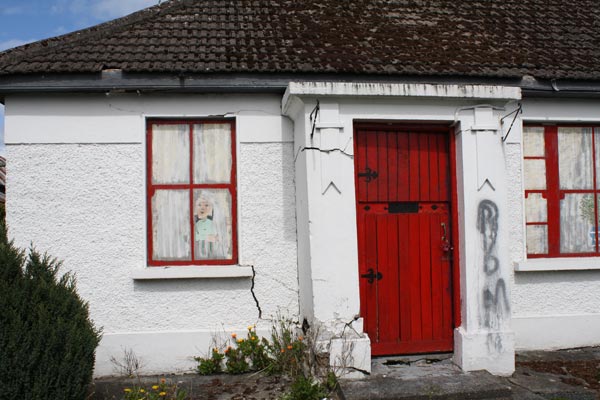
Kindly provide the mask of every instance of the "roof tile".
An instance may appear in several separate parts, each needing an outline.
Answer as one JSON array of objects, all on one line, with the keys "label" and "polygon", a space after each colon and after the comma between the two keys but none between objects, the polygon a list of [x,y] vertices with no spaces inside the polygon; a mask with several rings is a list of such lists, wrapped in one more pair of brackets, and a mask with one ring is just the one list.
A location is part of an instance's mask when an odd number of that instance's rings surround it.
[{"label": "roof tile", "polygon": [[315,72],[368,74],[515,77],[530,75],[540,78],[600,79],[600,3],[596,0],[495,0],[348,0],[341,2],[337,0],[172,0],[162,4],[101,25],[0,53],[0,75],[55,73],[97,73],[104,65],[130,72],[155,72],[220,73],[251,72],[264,73],[283,72],[294,73]]}]

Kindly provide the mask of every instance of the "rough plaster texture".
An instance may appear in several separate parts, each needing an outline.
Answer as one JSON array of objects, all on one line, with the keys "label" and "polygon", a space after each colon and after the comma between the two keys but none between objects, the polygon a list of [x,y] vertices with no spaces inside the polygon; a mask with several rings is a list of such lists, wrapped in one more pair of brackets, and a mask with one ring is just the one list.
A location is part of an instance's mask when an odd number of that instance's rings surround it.
[{"label": "rough plaster texture", "polygon": [[530,272],[518,273],[515,277],[515,285],[513,293],[514,313],[515,317],[528,316],[548,316],[576,314],[598,314],[600,307],[600,273],[596,271],[570,271],[568,272]]},{"label": "rough plaster texture", "polygon": [[[132,272],[146,268],[146,237],[145,148],[143,143],[13,144],[7,148],[9,178],[7,184],[10,194],[7,205],[10,234],[19,246],[26,247],[33,243],[36,248],[64,261],[64,270],[74,271],[77,276],[79,294],[90,303],[91,315],[97,326],[104,327],[105,336],[97,361],[97,374],[111,373],[108,362],[111,352],[137,338],[147,345],[141,351],[154,371],[167,371],[180,367],[186,350],[188,358],[208,348],[209,332],[242,329],[258,321],[258,310],[251,292],[251,278],[143,280],[132,280]],[[239,264],[255,266],[255,292],[265,319],[280,313],[297,317],[298,303],[293,151],[291,142],[282,141],[282,135],[272,134],[270,140],[252,144],[253,135],[245,135],[246,142],[238,144]],[[164,342],[181,340],[177,354],[159,361],[152,352],[153,341]],[[104,118],[104,129],[110,130],[112,118]],[[19,119],[19,128],[28,130],[25,119]],[[259,327],[268,328],[270,321],[259,322]],[[207,343],[191,342],[190,336]],[[38,118],[34,121],[37,128],[43,122]],[[238,131],[246,124],[238,121]],[[286,126],[280,117],[279,127]],[[63,129],[70,130],[67,122]]]},{"label": "rough plaster texture", "polygon": [[[587,334],[592,331],[598,332],[600,328],[600,270],[564,271],[534,271],[527,272],[515,272],[513,277],[512,300],[513,326],[516,336],[516,348],[521,349],[562,348],[596,344],[600,344],[600,336]],[[508,196],[507,200],[510,205],[509,248],[510,257],[513,264],[526,262],[522,177],[522,155],[520,143],[505,146],[505,153],[508,187]],[[526,99],[523,103],[523,121],[584,122],[598,121],[598,101],[564,99],[559,101],[543,99]],[[560,269],[558,260],[549,259],[545,261],[554,268]],[[536,266],[543,266],[545,259],[536,259]],[[600,261],[596,267],[600,269]]]},{"label": "rough plaster texture", "polygon": [[[145,267],[145,230],[144,153],[141,145],[28,145],[8,146],[10,176],[8,185],[11,195],[8,203],[10,232],[19,246],[28,246],[31,241],[36,248],[63,260],[65,269],[77,272],[79,292],[89,302],[93,319],[106,333],[217,328],[221,326],[242,327],[257,321],[258,313],[250,291],[251,279],[227,279],[151,281],[133,281],[129,275],[133,270]],[[255,292],[266,314],[274,314],[279,307],[292,314],[297,313],[297,289],[293,186],[291,156],[291,144],[242,144],[239,161],[240,235],[240,263],[254,265],[257,273]]]},{"label": "rough plaster texture", "polygon": [[297,248],[296,235],[293,147],[292,143],[269,143],[267,144],[245,144],[241,145],[238,169],[240,176],[238,186],[238,199],[241,205],[240,213],[241,217],[240,230],[241,238],[240,265],[254,265],[257,273],[255,281],[256,285],[255,292],[260,302],[264,317],[268,318],[275,315],[279,310],[293,316],[298,316],[298,286],[296,248]]},{"label": "rough plaster texture", "polygon": [[514,263],[521,261],[525,257],[524,230],[524,213],[522,181],[522,155],[520,143],[504,145],[504,152],[506,169],[507,195],[507,201],[510,206],[507,210],[509,223],[508,232],[509,241],[508,242],[508,248],[510,260]]}]

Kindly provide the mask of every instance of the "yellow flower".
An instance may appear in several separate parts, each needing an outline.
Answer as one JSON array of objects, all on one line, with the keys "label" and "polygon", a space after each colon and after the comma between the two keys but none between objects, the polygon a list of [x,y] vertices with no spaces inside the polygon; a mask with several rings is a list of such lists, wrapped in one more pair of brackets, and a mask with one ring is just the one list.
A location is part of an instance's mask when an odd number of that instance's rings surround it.
[{"label": "yellow flower", "polygon": [[244,341],[244,339],[239,339],[238,338],[237,343],[243,343]]},{"label": "yellow flower", "polygon": [[258,337],[254,336],[253,335],[252,340],[257,340],[257,338]]},{"label": "yellow flower", "polygon": [[145,393],[145,390],[142,388],[140,388],[139,391],[141,393]]},{"label": "yellow flower", "polygon": [[163,397],[167,395],[167,393],[163,391],[164,392],[160,392],[159,395],[159,396]]},{"label": "yellow flower", "polygon": [[237,336],[237,334],[236,333],[232,333],[231,336],[234,340]]},{"label": "yellow flower", "polygon": [[253,327],[252,325],[248,326],[247,330],[248,329],[250,332],[253,328]]},{"label": "yellow flower", "polygon": [[215,353],[219,353],[219,349],[218,348],[214,348],[213,351]]},{"label": "yellow flower", "polygon": [[132,392],[132,389],[128,388],[126,388],[125,387],[124,392],[128,393]]},{"label": "yellow flower", "polygon": [[159,388],[159,386],[157,385],[153,385],[152,388],[154,390],[158,390]]}]

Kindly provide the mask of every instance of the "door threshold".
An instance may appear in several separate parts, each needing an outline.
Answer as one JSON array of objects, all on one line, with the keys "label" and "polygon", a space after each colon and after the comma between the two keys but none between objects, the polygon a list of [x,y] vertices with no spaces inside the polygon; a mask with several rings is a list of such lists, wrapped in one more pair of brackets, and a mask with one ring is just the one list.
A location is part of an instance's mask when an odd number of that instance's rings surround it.
[{"label": "door threshold", "polygon": [[436,364],[447,360],[451,360],[454,354],[450,351],[445,353],[438,353],[416,354],[407,355],[385,356],[372,357],[372,362],[388,366],[399,366],[404,365],[408,366],[417,364],[422,365]]}]

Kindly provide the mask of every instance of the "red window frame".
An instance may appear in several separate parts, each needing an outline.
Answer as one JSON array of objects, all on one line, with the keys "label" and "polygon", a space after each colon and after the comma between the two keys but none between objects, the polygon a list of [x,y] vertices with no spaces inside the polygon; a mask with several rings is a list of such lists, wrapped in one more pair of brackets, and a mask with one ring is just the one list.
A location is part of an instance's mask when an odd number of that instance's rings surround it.
[{"label": "red window frame", "polygon": [[[146,154],[147,174],[146,178],[147,194],[147,258],[148,266],[183,266],[212,265],[233,265],[238,263],[237,220],[236,148],[236,140],[235,121],[230,119],[187,119],[183,120],[163,119],[148,119],[146,129]],[[152,199],[154,193],[156,189],[167,190],[174,190],[189,189],[190,196],[191,260],[153,260]],[[232,259],[209,259],[195,260],[195,252],[194,206],[193,191],[196,189],[228,189],[231,195],[232,253]],[[230,180],[228,184],[219,183],[199,184],[193,182],[193,170],[194,164],[193,127],[197,124],[228,124],[231,128],[231,151],[232,163]],[[189,129],[190,153],[190,184],[152,184],[152,127],[157,125],[188,125]]]},{"label": "red window frame", "polygon": [[[594,206],[595,220],[598,221],[598,197],[600,190],[597,186],[596,177],[600,171],[596,171],[595,133],[600,134],[599,124],[591,125],[562,124],[554,125],[526,124],[523,128],[544,128],[545,156],[523,156],[524,160],[545,160],[546,174],[546,190],[524,190],[524,196],[525,200],[531,193],[541,194],[547,202],[547,215],[546,222],[526,222],[526,226],[546,225],[548,237],[548,254],[527,254],[528,258],[584,257],[600,257],[600,249],[597,237],[594,252],[576,253],[560,253],[560,246],[561,229],[560,222],[560,202],[566,194],[592,194],[594,198]],[[592,155],[593,185],[592,189],[560,189],[559,172],[558,133],[559,128],[592,128]],[[596,231],[598,231],[598,223],[596,222]]]}]

